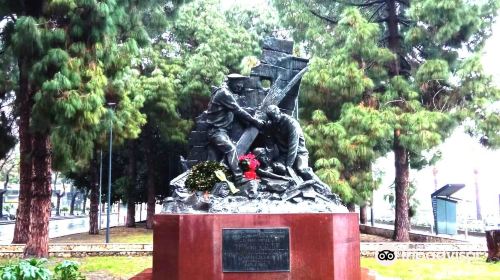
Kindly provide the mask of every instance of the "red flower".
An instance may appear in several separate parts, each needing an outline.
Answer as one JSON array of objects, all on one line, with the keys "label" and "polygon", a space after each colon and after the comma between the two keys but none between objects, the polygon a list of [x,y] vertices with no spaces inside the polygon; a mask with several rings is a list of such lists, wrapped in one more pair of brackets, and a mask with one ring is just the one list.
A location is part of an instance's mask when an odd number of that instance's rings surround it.
[{"label": "red flower", "polygon": [[238,158],[241,164],[245,168],[243,176],[247,179],[253,180],[258,179],[258,177],[255,171],[260,166],[260,162],[254,157],[256,156],[251,153],[245,155],[243,155]]}]

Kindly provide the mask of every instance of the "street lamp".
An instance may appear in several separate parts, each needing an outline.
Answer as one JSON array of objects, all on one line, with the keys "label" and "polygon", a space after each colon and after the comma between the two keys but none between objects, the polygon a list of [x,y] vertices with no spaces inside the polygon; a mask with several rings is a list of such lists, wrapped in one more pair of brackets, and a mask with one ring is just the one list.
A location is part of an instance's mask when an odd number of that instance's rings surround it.
[{"label": "street lamp", "polygon": [[112,163],[112,141],[113,115],[113,111],[116,104],[117,103],[107,103],[107,104],[110,109],[110,126],[109,147],[109,159],[108,180],[108,195],[107,204],[108,202],[107,208],[106,239],[106,243],[109,243],[110,218],[111,206],[111,185]]},{"label": "street lamp", "polygon": [[101,230],[102,228],[102,187],[102,149],[100,149],[100,163],[99,170],[100,168],[99,175],[99,196],[98,219],[98,229]]}]

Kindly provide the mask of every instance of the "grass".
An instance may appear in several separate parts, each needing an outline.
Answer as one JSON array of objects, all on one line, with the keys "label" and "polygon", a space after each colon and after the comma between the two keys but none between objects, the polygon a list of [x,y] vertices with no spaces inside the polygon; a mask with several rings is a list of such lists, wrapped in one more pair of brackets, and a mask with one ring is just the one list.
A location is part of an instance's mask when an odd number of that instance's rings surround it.
[{"label": "grass", "polygon": [[473,258],[447,259],[434,259],[428,260],[424,259],[416,260],[397,260],[391,265],[387,266],[381,265],[375,258],[361,258],[361,266],[376,271],[380,276],[406,280],[453,280],[500,279],[500,263],[486,263],[485,259]]},{"label": "grass", "polygon": [[124,277],[127,279],[141,272],[145,269],[152,267],[152,257],[150,256],[133,257],[119,256],[114,256],[110,257],[91,257],[80,259],[73,259],[81,263],[81,270],[83,274],[93,273],[100,272],[117,277]]},{"label": "grass", "polygon": [[[113,279],[128,279],[133,276],[152,266],[152,256],[126,257],[128,256],[111,256],[109,257],[97,257],[75,258],[71,258],[69,259],[80,263],[80,270],[84,276],[85,275],[87,280],[98,279],[109,279],[109,277],[113,277]],[[53,270],[56,265],[64,260],[60,258],[50,258],[47,267],[53,271]],[[11,262],[16,262],[17,260],[0,259],[0,266]]]},{"label": "grass", "polygon": [[[392,279],[415,280],[466,280],[500,279],[500,263],[486,263],[484,259],[472,258],[450,259],[412,260],[397,260],[391,265],[387,266],[381,265],[378,261],[373,258],[361,258],[361,266],[376,271],[378,275]],[[100,257],[72,258],[72,260],[79,262],[82,273],[86,276],[88,280],[97,279],[109,279],[109,277],[115,277],[112,279],[127,279],[152,266],[152,256],[139,257],[113,256],[111,257]],[[58,263],[63,260],[59,258],[50,258],[48,267],[52,269]],[[4,264],[12,260],[0,259],[0,265]]]},{"label": "grass", "polygon": [[[145,223],[137,223],[137,228],[118,227],[114,227],[110,229],[110,241],[113,243],[153,243],[153,230],[145,229]],[[87,233],[82,233],[64,236],[50,239],[50,243],[105,243],[105,229],[100,231],[99,235],[90,235]]]}]

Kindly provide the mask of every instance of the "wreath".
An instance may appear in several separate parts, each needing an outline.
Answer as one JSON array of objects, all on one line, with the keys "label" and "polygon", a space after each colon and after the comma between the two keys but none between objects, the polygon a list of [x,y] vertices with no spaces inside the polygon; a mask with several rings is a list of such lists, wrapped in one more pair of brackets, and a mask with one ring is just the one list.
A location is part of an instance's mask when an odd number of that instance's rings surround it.
[{"label": "wreath", "polygon": [[220,170],[225,173],[226,177],[229,177],[229,173],[227,168],[219,162],[211,161],[205,161],[197,164],[193,166],[186,180],[185,184],[186,188],[192,191],[206,191],[210,192],[215,184],[222,181],[216,175],[216,171]]}]

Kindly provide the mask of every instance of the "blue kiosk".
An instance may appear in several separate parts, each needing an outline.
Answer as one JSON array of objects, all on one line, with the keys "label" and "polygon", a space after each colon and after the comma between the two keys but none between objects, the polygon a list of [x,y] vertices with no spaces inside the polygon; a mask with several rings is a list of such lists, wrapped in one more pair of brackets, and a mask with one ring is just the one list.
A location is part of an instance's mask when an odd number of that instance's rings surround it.
[{"label": "blue kiosk", "polygon": [[435,228],[437,234],[444,234],[453,235],[457,234],[456,221],[456,204],[460,199],[452,197],[450,196],[466,186],[463,184],[448,184],[431,194]]}]

